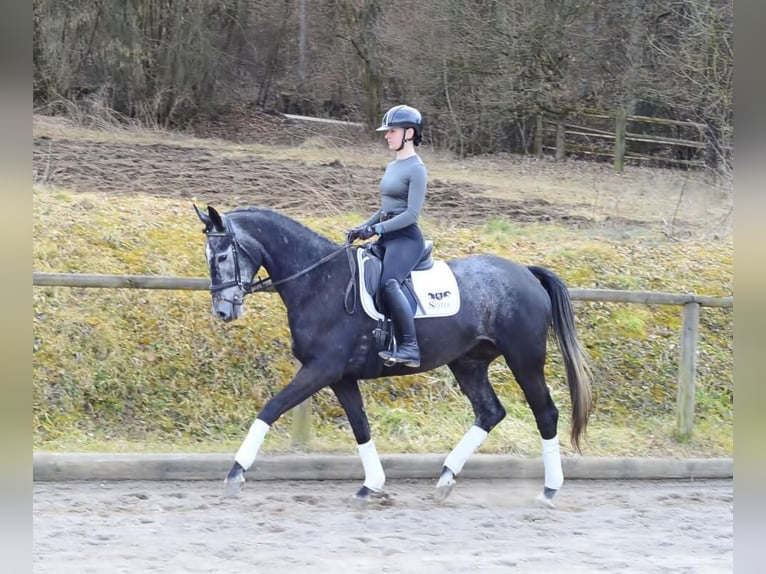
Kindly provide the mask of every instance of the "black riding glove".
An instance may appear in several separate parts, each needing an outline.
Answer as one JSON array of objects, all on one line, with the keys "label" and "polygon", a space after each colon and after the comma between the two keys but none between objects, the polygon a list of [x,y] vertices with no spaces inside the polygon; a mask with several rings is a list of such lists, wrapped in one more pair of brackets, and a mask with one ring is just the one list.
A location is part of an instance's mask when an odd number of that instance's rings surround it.
[{"label": "black riding glove", "polygon": [[352,243],[358,238],[358,234],[360,230],[359,228],[353,228],[355,229],[351,229],[346,232],[346,243]]},{"label": "black riding glove", "polygon": [[358,238],[362,240],[366,240],[372,237],[376,233],[374,227],[368,226],[363,228],[359,231]]},{"label": "black riding glove", "polygon": [[359,227],[349,230],[346,235],[347,242],[351,243],[357,239],[367,240],[375,234],[373,227],[369,226],[364,227]]}]

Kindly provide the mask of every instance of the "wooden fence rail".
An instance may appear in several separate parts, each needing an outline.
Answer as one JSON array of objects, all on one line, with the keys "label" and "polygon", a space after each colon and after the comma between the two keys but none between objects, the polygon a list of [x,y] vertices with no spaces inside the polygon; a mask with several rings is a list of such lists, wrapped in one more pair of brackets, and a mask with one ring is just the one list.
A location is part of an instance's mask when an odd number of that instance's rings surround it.
[{"label": "wooden fence rail", "polygon": [[[699,150],[705,150],[709,144],[705,136],[706,125],[694,122],[625,114],[622,109],[612,114],[586,110],[550,119],[538,114],[534,143],[535,153],[540,156],[547,150],[554,151],[557,160],[565,158],[568,152],[584,155],[610,157],[614,159],[614,167],[616,171],[623,171],[625,159],[644,161],[657,161],[681,165],[704,167],[704,159],[687,159],[637,153],[628,149],[628,142],[644,142],[660,144],[675,148],[689,148]],[[626,131],[629,123],[641,123],[688,128],[697,134],[698,139],[682,138]],[[609,130],[573,123],[567,120],[575,116],[582,119],[589,118],[613,121],[613,129]],[[614,140],[609,150],[583,144],[567,143],[567,136],[579,136],[587,141],[591,139]],[[555,134],[555,145],[545,145],[544,134]]]},{"label": "wooden fence rail", "polygon": [[[699,319],[700,307],[733,308],[733,297],[715,297],[686,294],[599,289],[589,289],[569,288],[570,297],[575,301],[621,303],[655,305],[678,305],[683,307],[677,395],[677,432],[680,438],[687,439],[691,436],[693,429],[694,403],[696,379],[696,354],[699,335]],[[33,272],[33,285],[90,288],[118,288],[184,290],[208,290],[210,284],[208,278],[157,276],[88,274],[56,273]],[[310,403],[307,401],[294,410],[292,437],[294,444],[308,444],[310,432]]]}]

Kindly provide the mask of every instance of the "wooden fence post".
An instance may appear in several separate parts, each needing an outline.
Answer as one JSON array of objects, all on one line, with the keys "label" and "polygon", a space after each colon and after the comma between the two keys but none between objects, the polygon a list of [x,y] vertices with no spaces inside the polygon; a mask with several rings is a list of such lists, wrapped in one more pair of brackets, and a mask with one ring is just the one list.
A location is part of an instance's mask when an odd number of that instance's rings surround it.
[{"label": "wooden fence post", "polygon": [[619,109],[616,114],[615,123],[615,137],[614,160],[614,169],[619,172],[624,171],[624,161],[626,150],[626,113],[624,109]]},{"label": "wooden fence post", "polygon": [[[304,447],[309,444],[311,437],[311,399],[310,397],[292,409],[291,444],[297,447]],[[296,371],[301,368],[301,363],[295,359]]]},{"label": "wooden fence post", "polygon": [[534,152],[537,157],[542,157],[543,153],[543,118],[542,114],[538,114],[536,120],[536,128],[534,142]]},{"label": "wooden fence post", "polygon": [[564,117],[557,118],[556,128],[557,126],[556,137],[556,160],[563,160],[566,155],[566,149],[565,134],[566,136]]},{"label": "wooden fence post", "polygon": [[700,304],[696,302],[690,302],[683,305],[683,318],[680,349],[677,402],[677,432],[679,440],[688,440],[692,436],[694,412],[697,344],[698,338]]}]

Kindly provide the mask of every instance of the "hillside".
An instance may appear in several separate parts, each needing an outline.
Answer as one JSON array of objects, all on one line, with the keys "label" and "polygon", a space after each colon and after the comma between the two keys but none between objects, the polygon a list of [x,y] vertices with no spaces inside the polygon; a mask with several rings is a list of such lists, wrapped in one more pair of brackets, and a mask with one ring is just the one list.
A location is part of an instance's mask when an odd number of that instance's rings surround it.
[{"label": "hillside", "polygon": [[[269,130],[281,130],[280,125],[261,126],[251,138],[239,131],[237,142],[134,128],[88,129],[58,118],[34,118],[34,271],[154,274],[204,276],[203,239],[190,202],[225,208],[259,204],[282,210],[335,240],[376,207],[377,183],[388,156],[367,139],[350,147],[351,136],[297,130],[291,145],[270,143]],[[35,288],[33,303],[33,367],[35,446],[50,449],[168,449],[218,450],[236,445],[261,404],[288,380],[292,369],[283,307],[273,296],[250,297],[246,318],[225,326],[209,317],[209,295],[201,293]],[[684,292],[718,296],[732,294],[732,243],[729,230],[727,193],[699,173],[633,168],[616,175],[606,165],[509,156],[478,157],[459,161],[425,148],[422,153],[431,176],[423,227],[442,258],[489,251],[528,264],[543,264],[558,272],[570,286]],[[578,328],[593,361],[597,402],[587,454],[730,454],[733,392],[731,314],[728,310],[703,310],[696,435],[690,444],[672,440],[680,308],[578,303]],[[366,383],[364,390],[373,427],[381,450],[438,451],[456,442],[470,420],[470,409],[445,370],[424,375]],[[495,364],[491,374],[509,414],[484,449],[536,454],[540,445],[527,407],[505,365]],[[353,444],[340,410],[329,392],[316,397],[315,449],[345,450]],[[565,432],[568,397],[562,385],[558,352],[551,343],[548,378],[562,414],[562,436]],[[271,448],[286,449],[289,424],[276,427]]]}]

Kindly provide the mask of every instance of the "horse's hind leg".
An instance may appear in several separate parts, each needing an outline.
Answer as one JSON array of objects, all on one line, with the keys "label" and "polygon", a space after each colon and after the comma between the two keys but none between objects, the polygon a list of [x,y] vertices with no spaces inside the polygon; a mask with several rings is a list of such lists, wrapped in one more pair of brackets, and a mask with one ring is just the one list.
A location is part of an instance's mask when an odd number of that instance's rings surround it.
[{"label": "horse's hind leg", "polygon": [[545,350],[540,357],[540,352],[530,352],[529,348],[523,349],[516,346],[512,352],[504,355],[507,363],[514,375],[533,413],[541,437],[544,468],[544,491],[537,497],[538,501],[553,508],[553,498],[562,485],[564,480],[557,432],[558,410],[553,401],[544,377]]},{"label": "horse's hind leg", "polygon": [[372,496],[382,491],[385,481],[385,475],[377,452],[371,437],[369,424],[358,383],[355,379],[344,378],[337,383],[330,385],[344,410],[349,421],[357,443],[365,474],[365,479],[362,486],[355,495],[359,501],[369,501]]},{"label": "horse's hind leg", "polygon": [[505,416],[506,412],[489,382],[488,369],[491,359],[483,358],[470,358],[464,356],[448,365],[463,392],[471,403],[475,416],[475,423],[465,434],[445,460],[436,488],[435,498],[441,502],[450,494],[455,484],[455,479],[472,453],[483,443],[489,433]]}]

